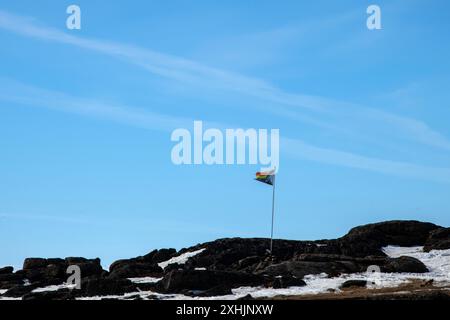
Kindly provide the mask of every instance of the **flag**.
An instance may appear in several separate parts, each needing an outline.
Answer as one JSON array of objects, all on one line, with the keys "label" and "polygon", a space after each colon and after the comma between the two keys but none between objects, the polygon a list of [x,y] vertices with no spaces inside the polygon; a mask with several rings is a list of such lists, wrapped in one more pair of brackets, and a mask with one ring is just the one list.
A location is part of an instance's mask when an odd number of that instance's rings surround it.
[{"label": "flag", "polygon": [[270,170],[272,171],[262,172],[258,172],[257,171],[255,180],[271,185],[273,185],[274,181],[275,174],[275,170]]}]

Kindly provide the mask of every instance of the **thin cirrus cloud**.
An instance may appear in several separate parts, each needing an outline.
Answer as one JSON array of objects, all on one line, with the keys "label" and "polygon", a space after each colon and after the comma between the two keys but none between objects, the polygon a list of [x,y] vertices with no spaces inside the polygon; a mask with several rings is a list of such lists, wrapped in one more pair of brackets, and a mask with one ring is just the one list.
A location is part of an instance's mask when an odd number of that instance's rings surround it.
[{"label": "thin cirrus cloud", "polygon": [[[95,52],[115,57],[121,60],[137,65],[150,72],[159,76],[200,88],[204,94],[206,89],[216,89],[234,92],[256,98],[274,105],[272,108],[261,110],[324,128],[333,129],[332,118],[343,121],[348,117],[358,117],[358,121],[370,124],[366,126],[368,133],[371,126],[378,129],[385,127],[388,132],[393,129],[406,139],[414,142],[450,151],[450,141],[444,136],[431,128],[425,123],[418,120],[363,106],[310,95],[286,92],[261,79],[247,76],[241,74],[207,66],[194,61],[134,46],[94,39],[89,39],[70,35],[53,28],[39,26],[34,19],[16,15],[0,10],[0,28],[21,35],[38,39],[76,46]],[[345,130],[352,130],[362,136],[358,129],[352,128],[352,122],[345,122]],[[376,132],[371,133],[376,136]]]},{"label": "thin cirrus cloud", "polygon": [[423,166],[405,162],[394,161],[369,157],[353,153],[338,150],[318,147],[297,139],[286,138],[281,140],[281,144],[280,149],[289,155],[295,158],[304,159],[321,163],[349,168],[365,170],[394,176],[445,183],[450,183],[450,168],[444,168]]},{"label": "thin cirrus cloud", "polygon": [[[104,119],[139,128],[165,132],[169,132],[177,127],[185,127],[192,124],[192,119],[179,118],[162,114],[149,112],[142,109],[116,105],[112,106],[102,102],[83,98],[79,98],[62,93],[30,86],[0,78],[0,100],[34,107],[42,107],[64,112]],[[450,169],[421,166],[405,162],[399,162],[368,157],[358,154],[315,146],[298,139],[283,137],[281,141],[281,152],[290,157],[332,165],[370,171],[384,174],[430,181],[450,183]],[[219,128],[231,128],[235,126],[209,122],[208,126]]]}]

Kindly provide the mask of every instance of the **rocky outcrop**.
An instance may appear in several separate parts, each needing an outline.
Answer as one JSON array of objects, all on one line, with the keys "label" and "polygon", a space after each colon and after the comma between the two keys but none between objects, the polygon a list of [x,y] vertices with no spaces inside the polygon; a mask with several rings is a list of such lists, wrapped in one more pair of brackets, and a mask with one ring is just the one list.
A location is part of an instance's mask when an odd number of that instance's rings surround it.
[{"label": "rocky outcrop", "polygon": [[14,269],[13,267],[9,266],[1,268],[0,269],[0,275],[11,274],[13,273]]},{"label": "rocky outcrop", "polygon": [[[213,296],[231,294],[231,289],[243,286],[262,286],[276,288],[283,288],[306,285],[303,279],[306,275],[326,273],[330,277],[367,271],[369,266],[378,266],[382,272],[398,272],[423,273],[429,271],[421,261],[411,257],[389,258],[381,251],[382,247],[387,245],[410,246],[425,246],[426,250],[450,248],[450,229],[437,226],[433,224],[414,221],[389,221],[352,228],[349,233],[338,239],[313,241],[273,240],[273,255],[268,254],[269,240],[258,238],[227,238],[201,244],[180,250],[170,249],[155,250],[145,255],[129,259],[123,259],[113,262],[108,271],[102,269],[99,259],[88,259],[80,257],[72,257],[61,259],[27,258],[24,262],[22,270],[15,271],[12,267],[0,268],[0,290],[7,290],[4,295],[10,297],[21,297],[27,300],[65,300],[91,296],[118,295],[145,290],[163,293],[180,293],[192,296]],[[62,286],[60,290],[52,291],[34,290],[51,285],[60,285],[68,279],[67,268],[72,265],[76,265],[81,269],[81,290],[72,290]],[[185,253],[201,250],[201,252],[185,261],[171,264],[162,269],[158,264]],[[142,277],[152,277],[163,278],[159,282],[138,284],[132,282],[128,279]],[[365,280],[351,281],[343,284],[342,288],[364,286]]]},{"label": "rocky outcrop", "polygon": [[256,286],[263,285],[269,281],[263,276],[241,272],[202,270],[173,270],[164,276],[164,277],[158,284],[156,288],[158,291],[168,293],[178,293],[190,290],[195,290],[206,291],[221,286],[225,286],[229,288],[234,288],[244,286]]},{"label": "rocky outcrop", "polygon": [[430,234],[425,243],[424,250],[424,251],[428,252],[432,250],[441,250],[450,249],[450,228],[438,228],[440,229],[433,230]]},{"label": "rocky outcrop", "polygon": [[163,272],[162,268],[158,266],[158,263],[169,260],[172,257],[178,252],[174,249],[163,249],[159,250],[155,250],[151,252],[146,255],[130,259],[125,259],[119,260],[111,264],[109,269],[110,273],[109,277],[115,279],[123,279],[137,277],[148,277],[146,276],[158,277],[162,276]]},{"label": "rocky outcrop", "polygon": [[365,280],[347,280],[349,281],[345,281],[340,287],[340,289],[348,289],[357,287],[358,288],[366,287],[367,285],[367,281]]},{"label": "rocky outcrop", "polygon": [[385,222],[365,225],[354,228],[346,235],[338,240],[341,253],[349,256],[362,257],[370,255],[384,255],[380,248],[387,245],[410,246],[419,246],[424,245],[431,232],[440,228],[435,224],[416,221],[389,221]]}]

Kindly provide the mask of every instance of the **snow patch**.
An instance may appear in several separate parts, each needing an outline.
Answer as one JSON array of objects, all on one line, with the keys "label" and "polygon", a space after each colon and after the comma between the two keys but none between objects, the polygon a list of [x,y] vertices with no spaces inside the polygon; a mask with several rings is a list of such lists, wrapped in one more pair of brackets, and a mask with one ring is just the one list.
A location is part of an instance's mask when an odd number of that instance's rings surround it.
[{"label": "snow patch", "polygon": [[75,288],[76,285],[63,283],[64,284],[57,285],[53,285],[45,287],[37,288],[31,291],[34,293],[48,292],[57,291],[63,289],[70,289]]},{"label": "snow patch", "polygon": [[181,264],[185,264],[190,258],[195,256],[199,254],[205,250],[205,248],[191,252],[187,252],[180,255],[172,258],[166,261],[157,264],[163,269],[165,269],[168,265],[176,263]]},{"label": "snow patch", "polygon": [[163,278],[149,277],[140,277],[136,278],[129,278],[127,279],[134,283],[139,284],[151,283],[155,283],[161,280]]}]

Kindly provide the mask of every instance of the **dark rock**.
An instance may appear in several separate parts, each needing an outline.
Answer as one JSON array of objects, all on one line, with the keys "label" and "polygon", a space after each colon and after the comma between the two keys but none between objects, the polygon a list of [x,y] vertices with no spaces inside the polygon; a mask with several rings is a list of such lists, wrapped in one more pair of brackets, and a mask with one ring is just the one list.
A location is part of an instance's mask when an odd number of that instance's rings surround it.
[{"label": "dark rock", "polygon": [[174,270],[185,269],[189,269],[189,266],[188,268],[184,268],[186,267],[185,265],[181,265],[177,263],[172,263],[168,265],[164,268],[164,273],[168,273]]},{"label": "dark rock", "polygon": [[14,273],[15,274],[11,273],[12,274],[0,274],[0,282],[16,281],[17,280],[22,281],[24,278],[24,276],[20,274]]},{"label": "dark rock", "polygon": [[92,259],[94,260],[89,260],[86,262],[74,264],[71,265],[77,265],[80,269],[81,275],[82,277],[86,277],[94,275],[100,275],[102,274],[104,270],[102,268],[100,263],[100,259]]},{"label": "dark rock", "polygon": [[19,286],[24,284],[24,281],[22,280],[11,280],[7,281],[0,281],[0,290],[5,290],[10,289],[14,287]]},{"label": "dark rock", "polygon": [[231,295],[232,293],[231,288],[228,286],[224,285],[220,285],[204,291],[195,291],[187,292],[187,295],[199,297],[209,297],[218,296]]},{"label": "dark rock", "polygon": [[268,281],[265,277],[241,272],[213,271],[205,270],[207,271],[193,270],[174,270],[164,276],[162,280],[158,282],[156,289],[162,292],[175,293],[185,290],[206,290],[223,285],[233,288],[243,286],[253,286],[262,285]]},{"label": "dark rock", "polygon": [[174,256],[175,256],[177,252],[176,249],[171,248],[169,249],[165,249],[155,250],[146,255],[143,256],[143,260],[146,262],[154,263],[155,264],[166,261],[170,259]]},{"label": "dark rock", "polygon": [[431,232],[425,244],[424,249],[425,252],[428,252],[432,250],[443,250],[450,249],[450,228],[441,228]]},{"label": "dark rock", "polygon": [[136,277],[157,276],[161,276],[163,272],[162,268],[155,264],[143,263],[138,263],[134,262],[129,264],[121,264],[118,268],[117,266],[113,268],[108,277],[112,279],[129,278]]},{"label": "dark rock", "polygon": [[346,235],[338,240],[342,254],[351,256],[360,257],[371,255],[378,255],[382,256],[385,254],[380,250],[384,246],[390,245],[407,246],[415,246],[424,245],[431,231],[441,228],[431,223],[427,223],[416,221],[388,221],[379,223],[365,225],[354,228]]},{"label": "dark rock", "polygon": [[24,295],[29,293],[38,287],[38,285],[29,285],[25,286],[23,285],[18,285],[20,286],[16,286],[10,289],[4,293],[4,296],[8,297],[12,297],[17,298],[24,296]]},{"label": "dark rock", "polygon": [[367,285],[367,281],[365,280],[347,280],[349,281],[345,281],[340,287],[341,289],[345,289],[357,287],[359,288],[368,286]]},{"label": "dark rock", "polygon": [[65,259],[65,263],[68,265],[75,265],[88,262],[88,259],[87,259],[83,257],[66,257]]},{"label": "dark rock", "polygon": [[[305,275],[325,273],[331,277],[365,271],[372,265],[380,266],[382,272],[401,272],[422,273],[428,271],[425,265],[418,260],[411,257],[389,258],[381,251],[382,247],[389,245],[410,246],[425,246],[424,251],[450,248],[450,228],[442,228],[430,223],[424,223],[416,221],[387,221],[353,228],[347,235],[335,240],[301,241],[275,239],[273,243],[273,254],[268,254],[270,239],[254,238],[249,239],[233,238],[220,239],[180,250],[170,249],[154,250],[145,255],[130,259],[119,260],[110,265],[109,272],[102,269],[99,259],[87,259],[82,257],[54,258],[50,259],[36,258],[25,259],[23,269],[16,272],[10,267],[0,269],[0,289],[8,289],[10,296],[20,296],[30,300],[51,299],[71,299],[78,296],[107,295],[120,295],[138,290],[153,290],[166,293],[182,293],[198,296],[215,296],[229,294],[232,288],[243,286],[261,286],[280,288],[305,285],[302,279]],[[82,279],[82,289],[48,293],[32,293],[33,288],[62,283],[67,280],[66,270],[69,265],[76,265],[80,267]],[[204,249],[201,253],[191,258],[184,264],[171,264],[163,270],[158,264],[182,253],[194,251]],[[157,283],[145,284],[134,284],[127,279],[147,276],[164,278]],[[29,280],[31,286],[24,286],[24,280]],[[195,270],[203,267],[207,270]]]},{"label": "dark rock", "polygon": [[73,291],[69,289],[60,289],[62,290],[53,291],[37,292],[33,292],[26,294],[22,297],[22,300],[36,301],[55,300],[72,300],[74,299],[74,295],[72,293]]},{"label": "dark rock", "polygon": [[26,279],[27,279],[31,282],[35,282],[44,280],[46,276],[45,273],[45,268],[42,268],[38,269],[24,269]]},{"label": "dark rock", "polygon": [[275,278],[271,286],[275,289],[292,287],[293,286],[305,286],[306,284],[304,280],[295,277],[289,276],[280,276]]},{"label": "dark rock", "polygon": [[260,256],[252,256],[240,260],[238,261],[238,265],[239,269],[243,269],[254,265],[259,263],[262,261],[262,257]]},{"label": "dark rock", "polygon": [[136,291],[136,285],[130,281],[126,279],[114,279],[96,278],[92,277],[82,279],[81,286],[81,290],[73,290],[77,295],[82,296],[91,296],[114,295],[122,295],[126,293]]},{"label": "dark rock", "polygon": [[339,253],[339,247],[334,240],[321,240],[320,244],[327,244],[323,246],[317,246],[316,242],[310,241],[280,240],[276,238],[273,242],[273,256],[268,256],[267,250],[270,245],[270,239],[254,238],[247,239],[239,238],[224,238],[185,249],[187,251],[193,251],[201,249],[205,249],[203,252],[189,259],[185,266],[191,268],[204,267],[210,270],[234,271],[239,270],[247,272],[252,272],[263,262],[268,258],[274,261],[285,261],[293,258],[295,254],[304,253]]},{"label": "dark rock", "polygon": [[47,265],[62,265],[66,264],[64,259],[56,258],[48,258],[50,259],[46,259]]},{"label": "dark rock", "polygon": [[120,268],[126,265],[130,264],[130,262],[133,262],[132,259],[120,259],[122,260],[118,260],[112,263],[109,268],[109,271],[112,272],[116,269]]},{"label": "dark rock", "polygon": [[49,278],[56,278],[61,279],[65,277],[66,275],[66,269],[64,265],[53,264],[49,264],[43,271],[46,277]]},{"label": "dark rock", "polygon": [[152,276],[158,273],[162,274],[163,270],[156,264],[168,260],[176,254],[176,249],[162,249],[160,250],[155,250],[151,252],[146,255],[130,259],[124,259],[118,260],[112,263],[109,268],[112,277],[116,278],[119,277],[127,276],[127,273],[132,274],[128,277]]},{"label": "dark rock", "polygon": [[58,280],[59,282],[63,282],[68,278],[67,269],[70,265],[77,265],[80,269],[82,278],[83,277],[102,274],[104,271],[101,266],[100,259],[89,259],[78,257],[71,257],[64,259],[54,258],[50,259],[36,258],[27,258],[24,262],[24,269],[15,273],[20,273],[24,278],[28,279],[31,283]]},{"label": "dark rock", "polygon": [[5,274],[11,274],[14,270],[14,268],[10,266],[5,267],[1,268],[0,269],[0,275]]},{"label": "dark rock", "polygon": [[246,301],[255,300],[250,294],[246,294],[248,295],[241,297],[236,300],[238,301]]},{"label": "dark rock", "polygon": [[23,269],[24,270],[30,270],[34,269],[43,268],[47,266],[47,259],[39,258],[27,258],[24,260]]},{"label": "dark rock", "polygon": [[360,272],[361,271],[361,267],[352,262],[341,263],[339,262],[324,262],[302,261],[286,261],[278,264],[273,264],[260,271],[259,270],[259,274],[265,274],[273,277],[280,276],[291,276],[302,279],[305,275],[325,273],[330,274],[336,274]]},{"label": "dark rock", "polygon": [[412,257],[403,256],[398,258],[388,258],[386,264],[380,268],[382,272],[396,272],[401,273],[399,272],[414,273],[425,273],[429,271],[423,263],[417,259]]}]

